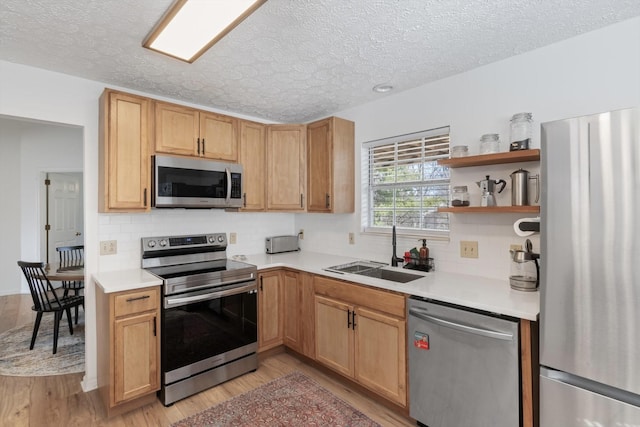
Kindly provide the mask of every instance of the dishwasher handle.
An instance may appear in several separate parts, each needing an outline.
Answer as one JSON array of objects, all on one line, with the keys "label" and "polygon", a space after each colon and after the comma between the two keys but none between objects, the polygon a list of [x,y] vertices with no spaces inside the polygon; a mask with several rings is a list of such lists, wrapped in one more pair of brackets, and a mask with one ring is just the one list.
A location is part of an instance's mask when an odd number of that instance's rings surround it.
[{"label": "dishwasher handle", "polygon": [[428,314],[425,310],[413,307],[409,309],[409,314],[428,322],[434,323],[434,324],[460,331],[474,334],[496,339],[511,341],[513,340],[513,334],[500,332],[466,325],[447,320]]}]

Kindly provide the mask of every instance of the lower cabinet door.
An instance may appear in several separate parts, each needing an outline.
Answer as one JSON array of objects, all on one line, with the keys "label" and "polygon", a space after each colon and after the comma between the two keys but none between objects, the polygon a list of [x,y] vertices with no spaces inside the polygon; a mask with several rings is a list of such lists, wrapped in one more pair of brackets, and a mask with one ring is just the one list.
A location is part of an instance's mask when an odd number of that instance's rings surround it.
[{"label": "lower cabinet door", "polygon": [[159,386],[158,345],[156,333],[157,313],[152,312],[119,319],[115,320],[114,361],[114,392],[115,404],[138,397],[157,390]]},{"label": "lower cabinet door", "polygon": [[280,271],[263,273],[259,276],[258,309],[258,351],[263,351],[277,346],[283,344],[283,315],[281,309],[282,290],[281,283],[281,275]]},{"label": "lower cabinet door", "polygon": [[316,345],[316,360],[335,370],[349,377],[353,377],[354,371],[353,344],[353,331],[351,326],[352,306],[341,302],[320,296],[315,296],[315,315],[316,327],[315,331]]},{"label": "lower cabinet door", "polygon": [[357,307],[355,318],[355,379],[361,384],[387,398],[405,407],[407,400],[406,383],[406,351],[405,324],[404,320],[366,309]]}]

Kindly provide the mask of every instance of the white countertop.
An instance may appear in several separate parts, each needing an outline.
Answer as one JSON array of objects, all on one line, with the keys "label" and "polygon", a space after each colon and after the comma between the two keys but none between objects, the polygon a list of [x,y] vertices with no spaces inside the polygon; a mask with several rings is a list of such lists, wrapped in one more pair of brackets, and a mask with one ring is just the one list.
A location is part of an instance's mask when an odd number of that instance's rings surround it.
[{"label": "white countertop", "polygon": [[399,283],[353,274],[341,274],[323,270],[329,267],[359,260],[355,258],[303,251],[270,255],[265,253],[261,254],[247,255],[245,259],[234,258],[257,266],[259,270],[278,267],[286,267],[362,284],[432,299],[499,314],[535,321],[539,312],[539,292],[524,292],[511,289],[508,280],[500,280],[468,275],[435,271],[428,273],[396,267],[385,267],[385,269],[396,269],[402,272],[425,276],[424,278],[406,283]]},{"label": "white countertop", "polygon": [[132,269],[128,270],[122,270],[102,272],[93,275],[94,281],[103,289],[105,293],[110,293],[137,289],[162,285],[162,280],[143,269]]}]

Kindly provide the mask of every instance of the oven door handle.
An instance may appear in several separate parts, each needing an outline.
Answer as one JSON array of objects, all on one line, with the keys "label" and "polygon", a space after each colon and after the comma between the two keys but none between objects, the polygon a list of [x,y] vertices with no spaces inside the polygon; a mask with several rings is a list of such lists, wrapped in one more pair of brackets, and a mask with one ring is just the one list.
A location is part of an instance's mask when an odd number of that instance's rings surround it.
[{"label": "oven door handle", "polygon": [[231,180],[231,174],[229,168],[225,168],[226,178],[227,182],[226,197],[226,204],[228,205],[230,204],[231,194],[232,183]]},{"label": "oven door handle", "polygon": [[165,308],[170,308],[174,307],[207,300],[217,299],[243,293],[258,289],[254,281],[251,284],[221,291],[203,294],[187,297],[181,297],[173,298],[171,297],[165,298]]}]

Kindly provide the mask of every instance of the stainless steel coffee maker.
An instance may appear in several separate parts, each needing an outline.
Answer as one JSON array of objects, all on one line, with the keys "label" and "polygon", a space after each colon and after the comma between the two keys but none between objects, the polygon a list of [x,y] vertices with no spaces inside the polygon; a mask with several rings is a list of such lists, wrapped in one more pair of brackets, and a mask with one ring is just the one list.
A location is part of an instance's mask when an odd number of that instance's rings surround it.
[{"label": "stainless steel coffee maker", "polygon": [[497,205],[494,193],[495,193],[495,188],[497,185],[501,185],[500,189],[496,192],[500,193],[503,191],[506,185],[506,181],[502,180],[491,180],[488,174],[485,179],[477,182],[476,183],[480,188],[482,192],[481,206],[485,207],[490,206],[495,206]]},{"label": "stainless steel coffee maker", "polygon": [[535,203],[539,202],[540,190],[540,186],[539,175],[530,176],[530,172],[521,168],[511,173],[511,204],[514,206],[527,206],[531,204],[529,196],[529,181],[531,180],[535,181],[536,187],[536,192]]}]

